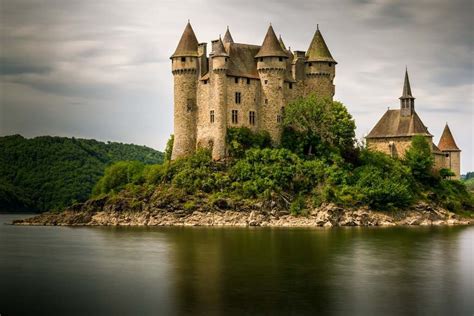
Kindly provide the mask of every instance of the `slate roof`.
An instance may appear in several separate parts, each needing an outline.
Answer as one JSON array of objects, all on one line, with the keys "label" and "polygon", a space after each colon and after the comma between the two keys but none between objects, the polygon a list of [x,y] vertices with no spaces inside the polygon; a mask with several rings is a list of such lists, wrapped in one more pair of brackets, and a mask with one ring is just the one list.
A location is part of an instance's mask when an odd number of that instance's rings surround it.
[{"label": "slate roof", "polygon": [[319,27],[315,33],[308,49],[306,53],[307,60],[308,62],[317,61],[323,61],[332,62],[336,63],[331,54],[319,29]]},{"label": "slate roof", "polygon": [[443,151],[460,151],[460,150],[457,145],[452,134],[448,125],[446,124],[445,128],[444,129],[438,145],[439,149]]},{"label": "slate roof", "polygon": [[235,43],[226,43],[225,46],[227,52],[229,56],[229,61],[227,75],[241,77],[245,77],[259,79],[256,62],[254,58],[259,51],[261,46],[247,44]]},{"label": "slate roof", "polygon": [[227,29],[223,39],[224,44],[227,43],[234,43],[234,41],[230,33],[229,28],[228,26]]},{"label": "slate roof", "polygon": [[382,117],[371,131],[366,137],[367,138],[403,137],[418,135],[429,136],[433,136],[428,131],[428,130],[421,120],[416,112],[409,116],[401,116],[401,112],[397,109],[398,110],[388,110]]},{"label": "slate roof", "polygon": [[188,22],[183,33],[181,38],[175,51],[171,58],[178,57],[187,57],[189,56],[194,57],[198,57],[198,41],[192,28],[190,23]]},{"label": "slate roof", "polygon": [[254,56],[255,58],[266,57],[283,57],[287,58],[287,54],[286,53],[282,48],[280,43],[276,36],[272,26],[270,25],[261,47],[257,54]]}]

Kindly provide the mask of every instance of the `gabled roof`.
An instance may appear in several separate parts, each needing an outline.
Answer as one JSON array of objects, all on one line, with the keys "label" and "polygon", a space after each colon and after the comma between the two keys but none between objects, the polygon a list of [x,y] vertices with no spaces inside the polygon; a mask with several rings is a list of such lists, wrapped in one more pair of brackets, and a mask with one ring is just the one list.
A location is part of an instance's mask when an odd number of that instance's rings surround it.
[{"label": "gabled roof", "polygon": [[448,124],[446,124],[439,142],[438,146],[440,150],[445,151],[460,151],[449,128]]},{"label": "gabled roof", "polygon": [[181,38],[175,51],[171,58],[180,57],[187,57],[189,56],[194,57],[198,57],[198,41],[192,28],[190,23],[188,22],[183,33]]},{"label": "gabled roof", "polygon": [[227,25],[227,29],[223,39],[224,44],[229,43],[234,43],[234,41],[230,33],[229,28]]},{"label": "gabled roof", "polygon": [[315,33],[308,49],[306,53],[307,61],[311,62],[316,61],[337,62],[333,58],[330,52],[320,31],[318,27]]},{"label": "gabled roof", "polygon": [[432,136],[428,131],[426,127],[423,123],[415,111],[411,116],[401,116],[400,110],[388,110],[382,117],[371,131],[366,137],[367,138],[402,137],[418,135],[427,136]]},{"label": "gabled roof", "polygon": [[255,58],[266,57],[283,57],[287,58],[288,57],[286,52],[282,49],[280,42],[279,42],[271,25],[270,25],[261,47],[257,54],[256,53]]}]

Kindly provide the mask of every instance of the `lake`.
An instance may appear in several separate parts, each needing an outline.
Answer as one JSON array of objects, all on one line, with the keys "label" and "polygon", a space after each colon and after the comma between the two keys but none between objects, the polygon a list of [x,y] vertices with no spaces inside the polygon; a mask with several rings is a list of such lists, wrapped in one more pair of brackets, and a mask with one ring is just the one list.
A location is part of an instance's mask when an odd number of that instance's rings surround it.
[{"label": "lake", "polygon": [[[474,227],[360,228],[316,229],[256,228],[207,228],[23,227],[0,225],[0,315],[9,315],[262,315],[474,315]],[[26,215],[0,215],[1,224]]]}]

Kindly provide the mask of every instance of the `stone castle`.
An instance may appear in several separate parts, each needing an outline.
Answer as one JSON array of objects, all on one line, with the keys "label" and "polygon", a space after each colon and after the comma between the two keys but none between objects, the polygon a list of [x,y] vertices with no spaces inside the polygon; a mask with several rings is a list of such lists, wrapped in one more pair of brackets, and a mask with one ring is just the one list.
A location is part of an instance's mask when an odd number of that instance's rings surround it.
[{"label": "stone castle", "polygon": [[366,137],[366,141],[368,148],[386,153],[392,157],[403,158],[407,149],[410,147],[413,135],[420,135],[426,138],[431,147],[436,169],[446,168],[452,170],[455,174],[456,179],[460,178],[460,150],[457,145],[447,123],[437,147],[433,142],[433,136],[425,126],[415,110],[415,99],[412,94],[408,73],[406,69],[402,95],[400,98],[400,109],[388,109],[372,130]]},{"label": "stone castle", "polygon": [[[319,29],[317,29],[307,51],[292,51],[286,48],[280,35],[279,40],[270,24],[261,46],[248,44],[235,43],[228,28],[223,39],[219,38],[212,41],[211,53],[207,55],[207,43],[199,43],[189,21],[171,58],[174,81],[174,139],[172,159],[192,154],[198,148],[207,148],[211,150],[213,159],[219,160],[226,157],[226,133],[228,127],[247,127],[253,131],[267,131],[276,145],[281,141],[281,123],[285,105],[294,100],[311,94],[332,98],[335,92],[334,82],[336,62],[333,58]],[[432,146],[436,169],[449,168],[455,173],[456,179],[460,177],[460,151],[447,124],[437,147],[433,142],[432,137],[416,112],[407,71],[402,94],[400,98],[400,109],[388,110],[366,137],[367,147],[401,159],[409,147],[413,136],[422,134]]]},{"label": "stone castle", "polygon": [[189,21],[174,53],[171,57],[172,63],[172,71],[174,78],[174,139],[172,160],[192,153],[198,148],[211,148],[213,160],[226,157],[226,132],[228,127],[247,127],[254,131],[268,131],[274,143],[278,145],[281,135],[281,124],[284,106],[297,98],[311,94],[333,98],[335,89],[334,82],[336,61],[332,57],[318,27],[307,51],[292,51],[286,48],[281,37],[278,39],[271,24],[261,46],[248,44],[235,43],[228,28],[224,37],[212,41],[211,53],[207,56],[207,43],[199,43]]}]

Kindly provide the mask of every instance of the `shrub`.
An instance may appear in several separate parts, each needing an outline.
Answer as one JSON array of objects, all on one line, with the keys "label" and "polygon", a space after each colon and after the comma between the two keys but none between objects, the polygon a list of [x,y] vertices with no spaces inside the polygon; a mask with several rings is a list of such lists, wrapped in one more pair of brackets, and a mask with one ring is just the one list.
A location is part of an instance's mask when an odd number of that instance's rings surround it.
[{"label": "shrub", "polygon": [[94,188],[94,195],[104,194],[112,192],[117,192],[124,188],[128,184],[141,182],[142,180],[143,171],[145,166],[143,163],[136,161],[120,161],[113,164],[105,169],[104,176],[99,180]]},{"label": "shrub", "polygon": [[431,150],[431,144],[427,141],[425,137],[418,135],[413,137],[410,148],[406,151],[404,160],[405,164],[409,167],[414,178],[423,183],[429,182],[432,178],[432,168],[434,164],[434,159]]},{"label": "shrub", "polygon": [[305,198],[301,195],[299,195],[291,202],[290,207],[290,213],[293,215],[298,215],[303,214],[305,213],[306,205]]},{"label": "shrub", "polygon": [[249,128],[243,127],[238,128],[231,128],[227,129],[226,142],[227,142],[228,152],[231,157],[243,157],[246,150],[253,148],[266,148],[271,147],[271,137],[267,131],[253,132]]}]

